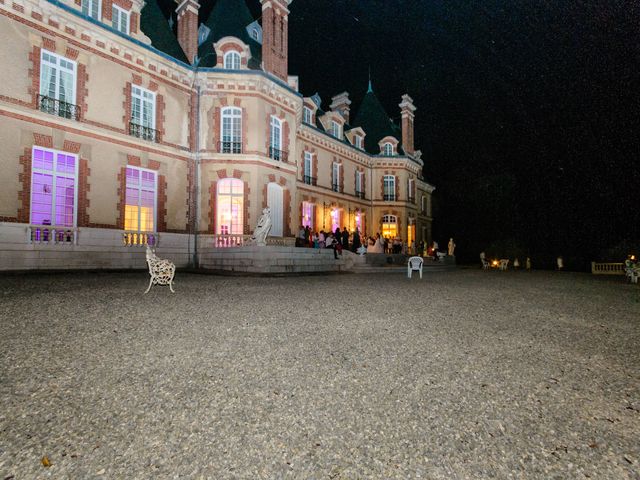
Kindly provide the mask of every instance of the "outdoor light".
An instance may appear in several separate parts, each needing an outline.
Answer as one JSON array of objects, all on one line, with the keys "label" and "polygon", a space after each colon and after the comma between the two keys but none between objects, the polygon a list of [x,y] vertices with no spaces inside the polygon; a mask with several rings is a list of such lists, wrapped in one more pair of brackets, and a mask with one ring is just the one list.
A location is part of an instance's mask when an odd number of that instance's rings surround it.
[{"label": "outdoor light", "polygon": [[492,262],[492,266],[497,267],[499,265],[499,261],[497,260],[493,260]]}]

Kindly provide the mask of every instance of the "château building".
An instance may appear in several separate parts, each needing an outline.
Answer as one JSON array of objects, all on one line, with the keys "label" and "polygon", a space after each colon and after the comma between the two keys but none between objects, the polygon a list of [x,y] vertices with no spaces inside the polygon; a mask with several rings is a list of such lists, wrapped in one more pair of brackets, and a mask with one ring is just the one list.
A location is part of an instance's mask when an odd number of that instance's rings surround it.
[{"label": "ch\u00e2teau building", "polygon": [[140,250],[125,247],[154,243],[180,266],[191,262],[195,250],[241,244],[251,232],[264,207],[271,207],[273,242],[286,244],[302,224],[318,231],[345,227],[371,235],[377,232],[409,242],[431,241],[431,186],[423,178],[421,152],[414,147],[414,105],[409,95],[403,95],[394,116],[402,118],[399,125],[391,121],[370,85],[357,113],[351,114],[349,93],[339,93],[325,106],[318,95],[306,96],[298,91],[298,78],[288,73],[288,7],[291,0],[262,0],[261,22],[255,21],[243,0],[217,0],[208,18],[199,18],[199,0],[177,1],[174,15],[167,18],[155,0],[0,0],[0,24],[3,65],[0,75],[0,269],[104,267],[129,267]]}]

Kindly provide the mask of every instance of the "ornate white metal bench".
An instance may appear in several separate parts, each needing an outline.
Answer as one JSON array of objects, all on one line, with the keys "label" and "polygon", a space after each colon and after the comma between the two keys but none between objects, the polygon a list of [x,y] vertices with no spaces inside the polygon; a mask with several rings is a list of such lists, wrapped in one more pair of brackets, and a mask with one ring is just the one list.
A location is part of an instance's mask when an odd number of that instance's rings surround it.
[{"label": "ornate white metal bench", "polygon": [[173,289],[172,284],[175,273],[175,266],[171,261],[157,257],[152,249],[147,244],[146,251],[146,259],[149,267],[150,281],[148,288],[144,293],[148,293],[153,285],[168,285],[172,293],[175,293]]}]

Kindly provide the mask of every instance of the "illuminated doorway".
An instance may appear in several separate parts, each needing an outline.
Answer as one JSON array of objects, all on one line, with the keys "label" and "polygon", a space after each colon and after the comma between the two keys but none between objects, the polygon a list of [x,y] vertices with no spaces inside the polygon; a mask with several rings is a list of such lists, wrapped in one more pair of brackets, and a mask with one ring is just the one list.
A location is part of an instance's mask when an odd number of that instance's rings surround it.
[{"label": "illuminated doorway", "polygon": [[382,236],[386,238],[395,238],[398,234],[397,217],[393,215],[384,215],[382,221]]}]

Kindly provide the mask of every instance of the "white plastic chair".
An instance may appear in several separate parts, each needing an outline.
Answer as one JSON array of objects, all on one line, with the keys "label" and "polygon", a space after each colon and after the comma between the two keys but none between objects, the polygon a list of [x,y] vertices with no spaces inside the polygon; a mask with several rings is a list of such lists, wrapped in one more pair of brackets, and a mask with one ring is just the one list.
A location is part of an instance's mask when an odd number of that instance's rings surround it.
[{"label": "white plastic chair", "polygon": [[412,278],[412,272],[415,271],[419,271],[420,277],[421,280],[422,278],[423,262],[422,258],[418,256],[415,256],[408,259],[408,278]]},{"label": "white plastic chair", "polygon": [[503,271],[504,271],[508,270],[509,260],[510,259],[501,259],[499,269]]},{"label": "white plastic chair", "polygon": [[490,264],[487,260],[483,259],[481,259],[482,263],[483,270],[489,270],[490,266]]}]

